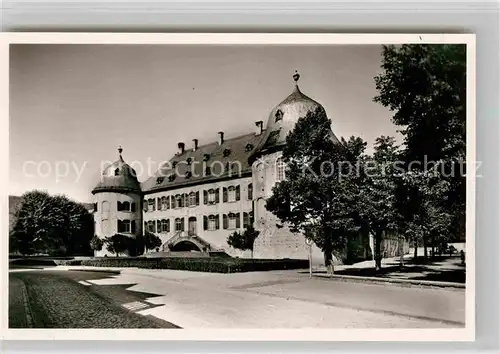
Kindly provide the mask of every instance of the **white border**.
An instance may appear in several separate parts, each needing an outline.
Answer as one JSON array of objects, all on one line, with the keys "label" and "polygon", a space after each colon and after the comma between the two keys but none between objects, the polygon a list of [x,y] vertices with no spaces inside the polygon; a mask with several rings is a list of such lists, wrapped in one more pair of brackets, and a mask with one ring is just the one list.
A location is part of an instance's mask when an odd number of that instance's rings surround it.
[{"label": "white border", "polygon": [[[209,45],[217,44],[236,45],[268,44],[273,45],[338,45],[428,43],[432,44],[459,43],[467,44],[467,182],[466,243],[467,268],[466,287],[466,328],[454,329],[204,329],[196,330],[180,329],[9,329],[7,316],[8,308],[8,266],[7,251],[0,252],[0,258],[2,262],[1,282],[3,294],[1,302],[2,339],[15,340],[167,340],[242,341],[395,341],[475,341],[475,175],[476,147],[475,66],[476,60],[475,35],[471,34],[285,34],[281,33],[267,34],[234,33],[228,34],[201,33],[191,34],[172,33],[164,34],[112,33],[0,33],[0,117],[1,144],[0,166],[8,166],[9,79],[9,45],[22,43],[41,44],[170,44]],[[2,231],[1,250],[8,250],[8,174],[0,174],[1,205],[0,226]]]}]

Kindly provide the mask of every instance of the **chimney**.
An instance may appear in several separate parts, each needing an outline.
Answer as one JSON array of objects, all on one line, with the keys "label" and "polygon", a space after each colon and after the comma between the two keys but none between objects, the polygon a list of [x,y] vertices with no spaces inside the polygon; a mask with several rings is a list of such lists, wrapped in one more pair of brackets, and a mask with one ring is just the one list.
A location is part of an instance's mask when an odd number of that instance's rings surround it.
[{"label": "chimney", "polygon": [[193,139],[194,144],[193,147],[193,151],[196,151],[198,148],[198,139]]},{"label": "chimney", "polygon": [[219,140],[219,145],[222,145],[224,141],[224,132],[220,131],[219,133],[218,131],[219,137],[220,135]]},{"label": "chimney", "polygon": [[178,144],[179,152],[180,155],[184,153],[185,149],[185,144],[183,142],[179,142]]},{"label": "chimney", "polygon": [[256,132],[256,135],[258,135],[262,134],[263,130],[263,121],[259,121],[255,122],[256,127],[258,128]]}]

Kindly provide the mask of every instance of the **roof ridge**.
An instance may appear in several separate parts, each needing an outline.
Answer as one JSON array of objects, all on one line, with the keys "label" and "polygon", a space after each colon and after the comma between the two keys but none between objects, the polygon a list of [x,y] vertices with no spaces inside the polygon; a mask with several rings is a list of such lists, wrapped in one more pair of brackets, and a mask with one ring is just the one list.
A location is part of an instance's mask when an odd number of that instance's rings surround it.
[{"label": "roof ridge", "polygon": [[[251,132],[244,134],[236,136],[236,137],[226,138],[225,137],[224,142],[226,142],[239,139],[252,135],[256,134],[252,132]],[[212,141],[214,142],[207,143],[203,145],[199,145],[197,149],[198,150],[205,147],[209,146],[213,144],[217,144],[217,141]]]}]

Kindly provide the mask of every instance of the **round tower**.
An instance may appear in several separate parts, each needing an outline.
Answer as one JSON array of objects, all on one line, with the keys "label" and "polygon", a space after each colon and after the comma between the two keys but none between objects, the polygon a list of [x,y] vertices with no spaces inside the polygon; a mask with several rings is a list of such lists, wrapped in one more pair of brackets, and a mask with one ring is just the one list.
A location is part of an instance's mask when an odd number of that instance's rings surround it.
[{"label": "round tower", "polygon": [[[101,239],[112,236],[116,234],[121,234],[133,238],[142,234],[142,223],[141,192],[140,183],[138,182],[135,170],[125,163],[122,156],[122,150],[121,145],[118,149],[119,156],[118,160],[105,167],[102,173],[100,182],[96,185],[92,191],[94,198],[94,202],[97,207],[94,213],[95,230],[96,235]],[[104,244],[102,251],[95,251],[95,256],[107,256],[111,255],[106,249]]]},{"label": "round tower", "polygon": [[[280,224],[279,220],[265,208],[266,199],[271,196],[273,186],[278,182],[286,178],[285,173],[285,166],[281,158],[287,135],[294,129],[295,125],[301,117],[305,117],[310,112],[314,112],[318,110],[325,111],[322,105],[301,92],[298,83],[300,76],[296,70],[293,76],[294,86],[292,93],[271,110],[264,135],[255,153],[251,158],[252,167],[254,215],[254,227],[261,232],[254,245],[254,257],[259,258],[290,258],[307,259],[309,255],[309,245],[306,244],[304,236],[290,232],[286,226]],[[316,246],[312,245],[314,263],[321,264],[323,260],[322,252]],[[337,140],[335,136],[332,131],[332,139]]]}]

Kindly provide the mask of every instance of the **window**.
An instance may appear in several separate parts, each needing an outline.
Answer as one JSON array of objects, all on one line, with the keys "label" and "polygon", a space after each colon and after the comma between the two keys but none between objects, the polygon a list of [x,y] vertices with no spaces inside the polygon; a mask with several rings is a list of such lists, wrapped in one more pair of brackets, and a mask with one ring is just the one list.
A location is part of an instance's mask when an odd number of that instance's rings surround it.
[{"label": "window", "polygon": [[156,225],[155,221],[151,220],[149,220],[147,226],[147,230],[152,233],[155,233],[156,231]]},{"label": "window", "polygon": [[98,203],[94,203],[93,206],[94,211],[95,213],[98,209]]},{"label": "window", "polygon": [[224,216],[224,218],[225,216],[227,221],[225,226],[228,226],[225,228],[231,229],[235,229],[240,227],[240,222],[239,217],[240,219],[240,214],[238,213],[230,213],[226,216],[225,214]]},{"label": "window", "polygon": [[243,226],[244,228],[248,228],[249,226],[253,226],[253,221],[254,223],[253,216],[253,212],[249,211],[251,212],[247,212],[243,213]]},{"label": "window", "polygon": [[228,196],[227,195],[227,200],[228,202],[232,202],[236,201],[236,188],[234,186],[230,186],[227,190]]},{"label": "window", "polygon": [[213,204],[216,203],[216,191],[214,189],[210,189],[208,192],[208,202],[209,204]]},{"label": "window", "polygon": [[247,193],[248,191],[247,199],[249,200],[253,200],[253,186],[251,182],[249,185],[248,183],[248,188]]},{"label": "window", "polygon": [[118,232],[125,233],[130,233],[131,231],[131,225],[130,220],[119,220],[117,221],[118,225]]},{"label": "window", "polygon": [[170,232],[170,220],[168,219],[164,219],[162,220],[161,221],[161,233],[166,233]]},{"label": "window", "polygon": [[157,210],[160,211],[162,210],[162,207],[161,198],[156,198],[155,201],[156,199]]},{"label": "window", "polygon": [[148,210],[148,202],[145,198],[143,201],[143,209],[146,213]]},{"label": "window", "polygon": [[189,195],[186,193],[184,193],[183,196],[183,200],[184,204],[183,205],[187,207],[188,205],[189,207]]},{"label": "window", "polygon": [[114,172],[114,174],[115,176],[119,176],[119,168],[116,168]]},{"label": "window", "polygon": [[275,122],[277,122],[283,119],[283,112],[279,109],[278,109],[275,114]]},{"label": "window", "polygon": [[175,208],[179,208],[183,207],[183,197],[179,194],[175,196]]},{"label": "window", "polygon": [[176,218],[175,221],[175,231],[184,231],[184,219],[182,218]]},{"label": "window", "polygon": [[157,185],[159,185],[163,183],[164,179],[164,177],[157,177],[156,182]]},{"label": "window", "polygon": [[210,154],[204,154],[203,159],[203,161],[208,161],[210,158]]},{"label": "window", "polygon": [[162,197],[161,200],[161,210],[165,210],[170,209],[170,197],[168,196],[166,197]]},{"label": "window", "polygon": [[131,203],[127,201],[125,202],[119,202],[118,200],[117,205],[117,211],[130,211],[135,212],[136,208],[136,204],[133,202]]},{"label": "window", "polygon": [[197,193],[193,192],[192,191],[189,195],[189,206],[192,207],[192,206],[196,206],[196,197]]},{"label": "window", "polygon": [[174,174],[170,174],[168,178],[170,182],[173,182],[175,179],[176,175]]},{"label": "window", "polygon": [[230,149],[224,149],[223,154],[224,157],[228,157],[230,155],[231,151]]},{"label": "window", "polygon": [[276,179],[277,181],[281,181],[285,179],[285,165],[282,158],[280,156],[276,161]]},{"label": "window", "polygon": [[213,231],[219,229],[219,219],[218,215],[210,215],[207,217],[205,217],[206,221],[205,230]]},{"label": "window", "polygon": [[249,143],[249,144],[246,145],[245,150],[247,152],[251,151],[254,147],[253,145]]},{"label": "window", "polygon": [[148,202],[148,211],[155,211],[155,199],[149,199]]}]

